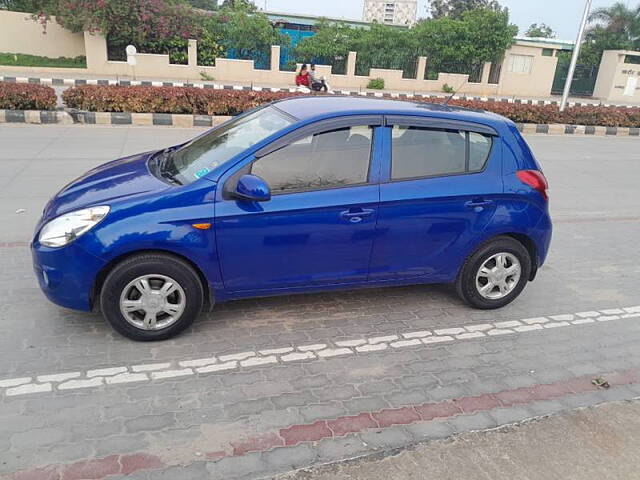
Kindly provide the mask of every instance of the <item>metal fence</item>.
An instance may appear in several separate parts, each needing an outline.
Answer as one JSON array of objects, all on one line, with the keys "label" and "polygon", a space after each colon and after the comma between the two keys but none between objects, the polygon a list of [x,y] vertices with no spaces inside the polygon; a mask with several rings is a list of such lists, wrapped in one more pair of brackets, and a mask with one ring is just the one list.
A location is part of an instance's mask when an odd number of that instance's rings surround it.
[{"label": "metal fence", "polygon": [[430,80],[437,80],[439,73],[464,74],[469,74],[469,83],[480,83],[482,79],[484,67],[484,62],[475,64],[440,62],[431,61],[427,60],[427,68],[425,74],[425,79]]}]

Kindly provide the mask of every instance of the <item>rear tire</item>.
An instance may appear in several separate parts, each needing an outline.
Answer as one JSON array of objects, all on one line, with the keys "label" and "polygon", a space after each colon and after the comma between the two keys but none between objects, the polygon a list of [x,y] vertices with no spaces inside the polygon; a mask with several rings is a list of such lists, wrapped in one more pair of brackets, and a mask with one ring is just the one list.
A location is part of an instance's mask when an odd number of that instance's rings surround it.
[{"label": "rear tire", "polygon": [[127,259],[116,266],[108,275],[101,290],[100,301],[102,312],[113,328],[125,337],[138,341],[154,341],[167,339],[176,335],[191,325],[202,310],[204,298],[203,286],[197,273],[189,264],[173,256],[164,254],[141,254]]},{"label": "rear tire", "polygon": [[525,287],[531,274],[532,262],[529,252],[521,243],[511,237],[501,236],[493,239],[483,245],[467,259],[460,271],[455,285],[457,292],[461,299],[474,308],[487,310],[500,308],[514,301],[521,293]]}]

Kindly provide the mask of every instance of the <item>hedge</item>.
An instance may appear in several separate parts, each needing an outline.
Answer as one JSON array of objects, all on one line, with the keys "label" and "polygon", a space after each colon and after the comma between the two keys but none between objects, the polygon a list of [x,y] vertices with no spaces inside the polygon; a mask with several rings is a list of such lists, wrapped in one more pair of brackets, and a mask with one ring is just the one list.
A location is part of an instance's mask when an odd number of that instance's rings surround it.
[{"label": "hedge", "polygon": [[[160,87],[142,86],[138,87],[116,86],[81,86],[67,89],[62,96],[67,107],[90,111],[147,113],[201,114],[216,115],[234,115],[264,103],[280,99],[304,94],[300,93],[204,89],[188,87]],[[581,125],[632,127],[640,127],[640,107],[629,108],[596,106],[586,106],[572,107],[561,113],[556,105],[534,105],[500,102],[488,102],[465,100],[453,100],[449,104],[470,108],[490,111],[504,116],[518,123],[550,124],[555,123]],[[425,102],[434,100],[416,99]]]},{"label": "hedge", "polygon": [[0,82],[0,109],[17,110],[53,110],[56,106],[57,97],[53,88],[46,86],[35,84],[22,84],[16,83]]},{"label": "hedge", "polygon": [[86,56],[78,56],[74,58],[62,57],[55,58],[24,54],[17,54],[0,52],[0,65],[13,66],[43,67],[64,68],[86,68]]},{"label": "hedge", "polygon": [[146,113],[198,114],[217,115],[236,115],[246,110],[272,101],[297,95],[296,93],[280,92],[264,92],[198,88],[190,87],[154,87],[142,86],[138,87],[118,86],[81,86],[67,89],[62,95],[66,107],[90,111]]}]

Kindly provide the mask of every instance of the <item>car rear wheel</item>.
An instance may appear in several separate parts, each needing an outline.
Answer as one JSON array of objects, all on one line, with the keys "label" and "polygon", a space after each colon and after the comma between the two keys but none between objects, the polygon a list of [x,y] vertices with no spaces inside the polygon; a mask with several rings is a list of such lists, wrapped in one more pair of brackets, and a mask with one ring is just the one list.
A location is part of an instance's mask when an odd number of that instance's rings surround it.
[{"label": "car rear wheel", "polygon": [[161,254],[144,254],[129,258],[116,266],[108,275],[101,290],[100,302],[103,314],[116,331],[129,338],[140,341],[150,341],[166,339],[176,335],[192,324],[202,309],[204,296],[202,284],[197,274],[192,267],[185,262],[173,256]]},{"label": "car rear wheel", "polygon": [[500,308],[512,302],[520,295],[530,278],[532,265],[528,250],[518,241],[510,237],[498,237],[481,246],[478,250],[467,259],[459,274],[456,284],[457,293],[463,300],[474,308],[483,309],[495,309]]}]

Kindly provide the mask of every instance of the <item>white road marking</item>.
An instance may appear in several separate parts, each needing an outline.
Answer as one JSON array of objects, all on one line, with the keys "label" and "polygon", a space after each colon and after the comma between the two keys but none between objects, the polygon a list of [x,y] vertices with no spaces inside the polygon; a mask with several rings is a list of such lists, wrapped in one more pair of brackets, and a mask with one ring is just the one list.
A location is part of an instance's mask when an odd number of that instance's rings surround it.
[{"label": "white road marking", "polygon": [[86,376],[89,378],[101,376],[113,376],[118,374],[127,372],[129,368],[125,367],[111,367],[113,368],[108,368],[96,369],[87,371]]},{"label": "white road marking", "polygon": [[151,375],[152,379],[161,379],[179,377],[186,376],[195,374],[193,370],[189,368],[185,369],[175,370],[162,371],[152,372]]},{"label": "white road marking", "polygon": [[215,357],[211,357],[209,358],[205,358],[201,359],[184,361],[180,361],[179,364],[182,367],[201,367],[216,363],[217,359]]},{"label": "white road marking", "polygon": [[66,372],[4,379],[0,380],[0,390],[7,396],[13,396],[51,392],[56,390],[89,389],[104,386],[140,382],[159,381],[181,377],[231,371],[265,365],[284,364],[297,361],[308,361],[339,356],[380,352],[389,348],[398,349],[461,341],[490,336],[513,335],[539,330],[594,324],[618,320],[640,318],[640,306],[627,307],[532,318],[516,321],[504,321],[443,329],[403,332],[393,335],[367,337],[313,344],[251,351],[196,359],[186,359],[169,362],[95,368],[80,372]]},{"label": "white road marking", "polygon": [[6,388],[19,386],[31,382],[32,378],[30,377],[20,377],[22,378],[17,378],[2,380],[0,380],[0,388]]},{"label": "white road marking", "polygon": [[147,372],[168,369],[171,365],[171,363],[157,363],[155,364],[151,364],[135,365],[131,367],[133,372]]},{"label": "white road marking", "polygon": [[244,360],[248,358],[256,356],[256,352],[243,352],[241,353],[233,354],[220,356],[219,358],[221,362],[234,361],[239,361]]},{"label": "white road marking", "polygon": [[37,377],[37,381],[41,383],[54,382],[62,382],[66,380],[70,380],[71,379],[80,377],[83,373],[78,371],[79,372],[73,372],[57,374],[47,375],[41,375]]}]

